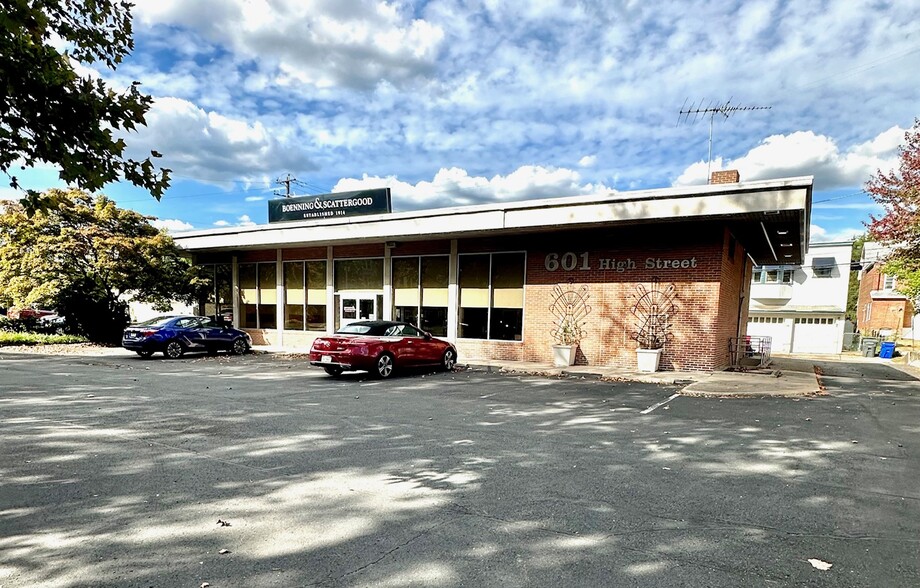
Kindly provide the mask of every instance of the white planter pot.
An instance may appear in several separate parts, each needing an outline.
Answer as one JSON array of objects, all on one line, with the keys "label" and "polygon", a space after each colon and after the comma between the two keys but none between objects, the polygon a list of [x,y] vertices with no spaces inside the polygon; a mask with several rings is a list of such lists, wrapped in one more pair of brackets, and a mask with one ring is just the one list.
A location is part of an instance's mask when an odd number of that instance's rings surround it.
[{"label": "white planter pot", "polygon": [[555,367],[565,367],[574,365],[577,346],[571,345],[553,345],[553,363]]},{"label": "white planter pot", "polygon": [[637,367],[639,372],[655,372],[658,370],[662,349],[636,349],[637,359]]}]

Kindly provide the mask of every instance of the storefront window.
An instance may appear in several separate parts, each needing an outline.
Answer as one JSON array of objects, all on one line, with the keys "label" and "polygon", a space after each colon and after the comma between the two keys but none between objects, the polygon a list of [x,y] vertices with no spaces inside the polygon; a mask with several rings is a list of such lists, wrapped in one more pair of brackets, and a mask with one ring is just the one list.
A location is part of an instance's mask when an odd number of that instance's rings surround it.
[{"label": "storefront window", "polygon": [[325,261],[309,261],[305,262],[284,262],[285,296],[285,330],[299,330],[324,331],[326,327],[326,316]]},{"label": "storefront window", "polygon": [[285,310],[284,330],[304,330],[305,297],[304,270],[304,262],[284,262]]},{"label": "storefront window", "polygon": [[326,261],[307,261],[306,266],[306,317],[307,321],[306,329],[312,331],[326,331],[326,311]]},{"label": "storefront window", "polygon": [[259,299],[258,306],[259,328],[264,329],[272,329],[277,328],[276,313],[277,315],[277,297],[276,282],[277,272],[275,263],[257,263],[258,275]]},{"label": "storefront window", "polygon": [[240,325],[243,328],[257,328],[257,314],[258,292],[256,278],[256,264],[240,264],[238,270],[241,312]]},{"label": "storefront window", "polygon": [[339,260],[334,261],[334,279],[336,292],[347,291],[372,291],[383,290],[383,259],[379,258],[367,259]]},{"label": "storefront window", "polygon": [[523,325],[524,253],[503,253],[499,254],[465,255],[460,256],[459,278],[460,294],[460,338],[469,338],[521,341]]},{"label": "storefront window", "polygon": [[523,314],[524,272],[524,254],[511,253],[513,254],[496,254],[492,256],[491,280],[492,286],[492,305],[489,338],[503,340],[515,340],[520,341],[522,337]]},{"label": "storefront window", "polygon": [[437,336],[447,336],[448,282],[449,256],[430,256],[416,257],[394,258],[392,262],[394,295],[393,302],[393,315],[395,319],[413,324]]},{"label": "storefront window", "polygon": [[420,298],[419,297],[419,257],[409,257],[407,258],[396,258],[392,260],[394,314],[395,320],[403,321],[413,324],[417,324]]},{"label": "storefront window", "polygon": [[232,321],[232,273],[230,264],[209,264],[201,267],[211,281],[208,291],[199,302],[198,312],[204,316],[217,317],[228,323]]}]

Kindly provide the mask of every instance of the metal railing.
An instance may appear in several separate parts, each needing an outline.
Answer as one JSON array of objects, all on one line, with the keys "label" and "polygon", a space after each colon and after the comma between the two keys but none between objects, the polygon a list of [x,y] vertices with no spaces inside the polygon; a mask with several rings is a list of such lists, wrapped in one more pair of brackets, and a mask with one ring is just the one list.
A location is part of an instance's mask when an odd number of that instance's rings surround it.
[{"label": "metal railing", "polygon": [[730,350],[730,354],[732,366],[744,368],[757,368],[766,367],[770,362],[771,355],[772,337],[766,336],[746,336],[741,338],[735,337],[729,339]]}]

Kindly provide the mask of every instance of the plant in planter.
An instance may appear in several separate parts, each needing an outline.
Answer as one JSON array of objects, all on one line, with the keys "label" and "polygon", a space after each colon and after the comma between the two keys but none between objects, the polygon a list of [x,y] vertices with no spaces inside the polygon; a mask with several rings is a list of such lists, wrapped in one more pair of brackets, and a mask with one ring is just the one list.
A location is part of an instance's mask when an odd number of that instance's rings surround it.
[{"label": "plant in planter", "polygon": [[556,285],[553,290],[554,300],[550,307],[550,311],[555,316],[553,329],[551,333],[554,341],[553,348],[554,366],[563,367],[573,365],[579,343],[584,335],[585,320],[591,309],[587,304],[589,296],[586,285],[577,290],[570,283],[566,289],[561,285]]},{"label": "plant in planter", "polygon": [[676,311],[675,299],[675,289],[672,284],[664,288],[660,285],[659,280],[655,277],[650,288],[646,288],[645,285],[639,284],[636,289],[632,311],[635,318],[635,329],[630,336],[638,343],[637,354],[637,365],[640,372],[652,372],[657,371],[661,354],[665,345],[671,338],[671,321]]}]

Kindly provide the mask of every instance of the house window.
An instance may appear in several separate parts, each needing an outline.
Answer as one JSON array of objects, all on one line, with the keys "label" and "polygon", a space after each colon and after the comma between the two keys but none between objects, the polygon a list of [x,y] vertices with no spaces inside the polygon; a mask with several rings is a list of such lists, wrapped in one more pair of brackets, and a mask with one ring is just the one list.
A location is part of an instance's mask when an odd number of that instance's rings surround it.
[{"label": "house window", "polygon": [[765,266],[755,268],[753,272],[752,283],[757,284],[791,284],[795,269],[781,266]]},{"label": "house window", "polygon": [[277,299],[276,280],[276,265],[273,261],[269,263],[247,263],[239,265],[239,289],[241,308],[240,327],[247,328],[273,329],[277,327],[276,315],[276,303]]},{"label": "house window", "polygon": [[489,254],[461,255],[459,261],[460,319],[460,338],[522,341],[523,319],[524,263],[524,253]]},{"label": "house window", "polygon": [[285,303],[285,319],[284,328],[290,330],[324,331],[326,327],[326,261],[298,261],[284,263]]},{"label": "house window", "polygon": [[894,275],[883,275],[883,290],[892,290],[895,288],[895,284],[896,280]]},{"label": "house window", "polygon": [[871,302],[867,303],[865,308],[864,315],[864,320],[868,322],[869,321],[871,320],[871,314],[872,306]]},{"label": "house window", "polygon": [[812,267],[815,278],[823,278],[832,277],[836,262],[835,258],[831,257],[815,257],[812,262]]}]

